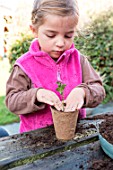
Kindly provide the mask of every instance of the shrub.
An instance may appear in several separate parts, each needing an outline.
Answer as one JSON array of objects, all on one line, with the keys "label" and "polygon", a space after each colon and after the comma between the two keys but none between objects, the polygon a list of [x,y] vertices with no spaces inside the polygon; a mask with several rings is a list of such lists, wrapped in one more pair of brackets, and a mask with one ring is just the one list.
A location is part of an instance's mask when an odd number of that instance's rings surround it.
[{"label": "shrub", "polygon": [[8,59],[9,57],[9,62],[11,66],[11,71],[14,64],[17,59],[18,58],[23,54],[28,51],[30,44],[33,38],[31,35],[27,35],[21,34],[20,38],[15,41],[11,46],[9,50]]},{"label": "shrub", "polygon": [[103,83],[106,93],[106,97],[104,100],[105,103],[109,101],[113,101],[113,12],[111,11],[107,12],[109,13],[105,13],[100,15],[93,19],[92,20],[91,26],[92,30],[87,36],[88,37],[82,37],[75,39],[75,44],[76,48],[80,50],[81,52],[82,53],[90,57],[89,58],[89,59],[93,67],[99,72],[103,79]]}]

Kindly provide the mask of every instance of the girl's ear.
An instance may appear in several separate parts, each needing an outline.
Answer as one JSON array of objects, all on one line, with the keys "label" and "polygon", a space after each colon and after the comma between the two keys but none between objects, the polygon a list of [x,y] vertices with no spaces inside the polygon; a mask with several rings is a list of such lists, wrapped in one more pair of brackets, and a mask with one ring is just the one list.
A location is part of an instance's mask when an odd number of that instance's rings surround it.
[{"label": "girl's ear", "polygon": [[33,25],[29,25],[30,29],[32,32],[35,38],[38,38],[36,30]]}]

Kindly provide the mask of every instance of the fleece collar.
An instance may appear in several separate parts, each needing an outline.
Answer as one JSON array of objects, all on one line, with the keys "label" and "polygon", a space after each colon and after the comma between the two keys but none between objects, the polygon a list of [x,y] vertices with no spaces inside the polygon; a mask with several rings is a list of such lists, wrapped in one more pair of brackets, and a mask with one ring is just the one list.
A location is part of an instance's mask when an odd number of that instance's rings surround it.
[{"label": "fleece collar", "polygon": [[[47,57],[52,58],[48,55],[49,54],[43,51],[40,51],[40,46],[37,38],[33,40],[30,46],[29,50],[30,54],[34,56],[35,58],[40,57]],[[68,58],[70,55],[71,54],[74,52],[75,52],[75,50],[74,43],[73,43],[69,50],[65,51],[59,58],[56,63],[57,63],[65,57]]]}]

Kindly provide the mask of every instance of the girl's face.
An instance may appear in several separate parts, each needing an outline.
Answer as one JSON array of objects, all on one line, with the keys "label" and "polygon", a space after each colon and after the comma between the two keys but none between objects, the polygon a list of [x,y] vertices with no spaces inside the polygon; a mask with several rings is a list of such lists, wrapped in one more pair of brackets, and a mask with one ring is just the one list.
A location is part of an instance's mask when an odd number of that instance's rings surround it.
[{"label": "girl's face", "polygon": [[38,28],[37,35],[39,42],[41,50],[49,54],[54,60],[59,58],[64,51],[68,50],[71,46],[73,42],[74,38],[74,34],[76,29],[75,18],[71,16],[61,17],[63,16],[51,15],[47,15],[43,24]]}]

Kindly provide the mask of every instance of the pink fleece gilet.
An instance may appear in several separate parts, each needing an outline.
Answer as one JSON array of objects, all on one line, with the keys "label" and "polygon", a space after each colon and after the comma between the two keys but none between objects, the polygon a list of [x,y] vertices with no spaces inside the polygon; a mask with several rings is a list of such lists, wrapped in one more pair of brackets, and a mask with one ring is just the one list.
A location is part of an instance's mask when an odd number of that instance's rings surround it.
[{"label": "pink fleece gilet", "polygon": [[[31,80],[34,87],[35,88],[39,88],[41,87],[52,91],[56,93],[59,97],[61,99],[60,93],[55,90],[58,86],[56,82],[58,81],[62,81],[66,86],[64,92],[64,96],[65,100],[66,98],[73,88],[82,83],[82,75],[80,61],[80,55],[77,49],[76,50],[73,43],[71,47],[71,48],[63,53],[57,61],[56,63],[48,54],[44,52],[39,50],[39,44],[37,39],[34,39],[32,42],[28,52],[23,55],[19,58],[17,60],[15,64],[19,66],[27,75]],[[53,124],[52,116],[49,105],[45,105],[47,106],[43,109],[33,113],[21,115],[21,112],[20,115],[20,133],[48,126]],[[81,109],[79,115],[80,119],[85,117],[86,116],[85,109]]]}]

